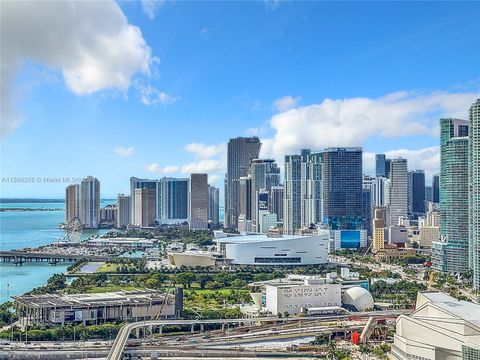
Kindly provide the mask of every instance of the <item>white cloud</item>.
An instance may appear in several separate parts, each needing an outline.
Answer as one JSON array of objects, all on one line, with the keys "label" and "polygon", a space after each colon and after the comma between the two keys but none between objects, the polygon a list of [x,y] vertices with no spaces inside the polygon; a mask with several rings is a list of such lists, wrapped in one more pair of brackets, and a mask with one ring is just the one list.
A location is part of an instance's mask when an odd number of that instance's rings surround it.
[{"label": "white cloud", "polygon": [[193,162],[182,166],[180,171],[187,174],[192,173],[207,173],[225,171],[225,165],[222,161],[218,160],[210,159],[206,159],[197,162]]},{"label": "white cloud", "polygon": [[215,174],[211,175],[209,175],[209,179],[208,180],[209,184],[213,186],[217,186],[218,188],[218,183],[221,178],[219,175]]},{"label": "white cloud", "polygon": [[168,166],[162,167],[158,164],[157,163],[153,163],[145,166],[145,170],[149,172],[156,173],[169,174],[178,172],[181,168],[177,166]]},{"label": "white cloud", "polygon": [[225,144],[211,145],[205,145],[202,143],[190,143],[185,146],[186,151],[194,154],[196,159],[203,160],[211,158],[216,156],[221,155],[226,152],[226,148]]},{"label": "white cloud", "polygon": [[141,0],[142,11],[152,20],[154,19],[157,11],[165,2],[164,0]]},{"label": "white cloud", "polygon": [[411,92],[397,92],[378,98],[355,98],[335,100],[327,99],[318,104],[295,108],[276,115],[271,118],[269,125],[275,133],[274,137],[262,139],[261,157],[266,158],[271,157],[281,160],[285,154],[296,153],[302,148],[320,149],[330,146],[362,146],[366,140],[374,137],[387,139],[415,135],[424,135],[431,136],[438,133],[438,119],[443,116],[466,117],[470,105],[480,95],[476,93],[459,93],[437,92],[422,94]]},{"label": "white cloud", "polygon": [[177,101],[178,98],[170,95],[157,89],[150,85],[137,84],[136,86],[141,102],[147,105],[161,104],[164,105],[170,104]]},{"label": "white cloud", "polygon": [[276,110],[279,111],[284,111],[288,110],[297,106],[300,100],[300,97],[285,96],[283,97],[278,99],[274,101],[273,105]]},{"label": "white cloud", "polygon": [[122,157],[129,157],[133,155],[134,154],[134,150],[132,147],[126,148],[120,147],[118,147],[114,149],[115,154]]},{"label": "white cloud", "polygon": [[13,86],[15,75],[21,68],[24,63],[29,61],[43,65],[52,70],[61,72],[68,89],[78,95],[85,95],[106,89],[118,89],[124,92],[129,88],[132,76],[138,73],[150,74],[152,61],[151,50],[145,41],[139,28],[130,24],[117,3],[111,0],[102,1],[2,1],[0,5],[2,42],[1,49],[1,101],[2,105],[1,116],[2,120],[1,133],[5,135],[19,125],[20,117],[16,112],[15,105],[18,99]]}]

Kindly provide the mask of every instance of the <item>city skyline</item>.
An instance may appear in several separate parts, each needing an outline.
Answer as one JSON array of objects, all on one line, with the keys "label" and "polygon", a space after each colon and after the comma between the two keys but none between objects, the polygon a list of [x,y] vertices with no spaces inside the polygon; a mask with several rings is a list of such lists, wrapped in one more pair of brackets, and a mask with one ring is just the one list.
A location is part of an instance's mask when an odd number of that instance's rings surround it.
[{"label": "city skyline", "polygon": [[[439,167],[438,119],[442,117],[468,118],[468,107],[479,95],[479,77],[475,54],[480,26],[472,20],[479,7],[478,3],[402,4],[351,4],[347,7],[324,3],[279,4],[273,7],[258,3],[215,3],[208,6],[192,3],[156,3],[157,9],[138,3],[118,3],[106,1],[99,3],[74,3],[78,13],[74,18],[66,5],[53,8],[47,3],[42,7],[65,22],[28,22],[34,11],[13,1],[2,5],[2,33],[7,34],[2,44],[2,62],[11,64],[15,72],[2,68],[2,116],[2,177],[79,178],[92,175],[101,180],[104,197],[114,198],[120,193],[129,193],[128,179],[132,176],[140,178],[188,177],[190,173],[208,173],[210,184],[220,188],[223,205],[223,176],[226,170],[226,143],[230,137],[258,135],[263,146],[259,157],[275,159],[283,173],[283,155],[297,153],[304,147],[314,151],[333,146],[363,146],[363,173],[375,176],[375,153],[384,153],[390,158],[401,156],[408,160],[409,170],[425,169],[427,185]],[[2,183],[0,197],[62,197],[67,183]],[[115,34],[126,41],[119,49],[120,59],[113,59],[104,52],[68,36],[86,12],[90,18],[84,34],[89,43],[98,44],[102,35]],[[61,33],[93,59],[90,72],[76,63],[67,63],[64,52],[71,49],[61,42],[57,47],[45,41],[52,32]],[[9,38],[19,24],[26,26],[25,37]],[[106,20],[112,28],[102,28],[98,19]],[[34,49],[32,33],[43,48]],[[375,31],[378,21],[385,25],[385,31]],[[248,18],[253,26],[245,27],[241,21]],[[242,53],[256,53],[254,57],[244,57]],[[369,11],[359,11],[359,6],[367,6]]]}]

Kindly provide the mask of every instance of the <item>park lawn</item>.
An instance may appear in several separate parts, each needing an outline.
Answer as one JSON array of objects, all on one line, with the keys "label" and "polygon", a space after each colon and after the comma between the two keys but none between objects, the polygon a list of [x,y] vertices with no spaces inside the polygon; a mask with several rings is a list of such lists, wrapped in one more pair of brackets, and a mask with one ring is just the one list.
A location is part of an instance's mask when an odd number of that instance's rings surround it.
[{"label": "park lawn", "polygon": [[104,273],[117,272],[118,264],[110,263],[103,263],[96,271],[96,273]]},{"label": "park lawn", "polygon": [[212,293],[218,294],[222,296],[226,296],[230,294],[231,294],[232,291],[241,292],[248,292],[248,290],[242,289],[229,288],[211,289],[202,289],[193,287],[190,289],[186,289],[183,291],[193,291],[198,294],[201,295],[205,295],[214,294]]}]

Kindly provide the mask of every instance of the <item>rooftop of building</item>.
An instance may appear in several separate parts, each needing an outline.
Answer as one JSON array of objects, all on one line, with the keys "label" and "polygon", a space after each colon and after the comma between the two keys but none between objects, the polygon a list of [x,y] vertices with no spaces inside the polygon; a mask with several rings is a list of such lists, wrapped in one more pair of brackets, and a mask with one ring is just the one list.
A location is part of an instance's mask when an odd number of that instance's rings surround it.
[{"label": "rooftop of building", "polygon": [[172,255],[176,255],[195,256],[206,256],[208,257],[213,256],[217,257],[223,255],[219,252],[214,251],[194,250],[188,250],[184,251],[168,251],[168,254]]},{"label": "rooftop of building", "polygon": [[226,237],[214,238],[213,241],[217,243],[252,243],[257,242],[278,241],[282,241],[298,239],[303,239],[321,236],[329,236],[329,230],[320,230],[317,234],[301,235],[292,235],[270,234],[251,234],[243,235],[239,234],[236,236],[230,236]]},{"label": "rooftop of building", "polygon": [[266,286],[287,287],[303,285],[309,285],[330,284],[341,283],[351,281],[358,281],[360,278],[343,278],[339,275],[334,272],[333,273],[329,273],[325,276],[315,275],[308,275],[290,274],[286,276],[288,277],[255,282],[250,283],[249,286],[255,287],[262,286]]},{"label": "rooftop of building", "polygon": [[25,306],[40,308],[46,308],[55,307],[60,308],[64,307],[71,308],[92,307],[96,306],[133,305],[149,304],[154,301],[163,301],[166,297],[172,299],[173,295],[147,289],[147,290],[124,291],[101,293],[75,294],[66,294],[62,295],[54,294],[11,296],[16,302]]},{"label": "rooftop of building", "polygon": [[419,292],[419,296],[417,299],[417,308],[420,300],[420,307],[427,303],[431,303],[439,307],[454,316],[472,323],[480,327],[480,305],[472,303],[467,301],[459,300],[449,295],[442,292],[430,291]]}]

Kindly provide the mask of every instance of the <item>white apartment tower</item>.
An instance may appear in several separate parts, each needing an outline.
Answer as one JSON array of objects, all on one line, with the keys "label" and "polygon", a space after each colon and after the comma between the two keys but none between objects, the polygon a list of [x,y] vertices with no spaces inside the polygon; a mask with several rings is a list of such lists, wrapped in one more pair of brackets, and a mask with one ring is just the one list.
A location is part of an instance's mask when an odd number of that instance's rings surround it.
[{"label": "white apartment tower", "polygon": [[100,221],[100,182],[95,178],[91,176],[88,176],[81,181],[80,188],[80,220],[85,228],[98,228]]},{"label": "white apartment tower", "polygon": [[390,166],[389,212],[389,217],[388,226],[391,227],[398,225],[399,221],[399,218],[408,218],[408,198],[407,191],[408,181],[407,160],[402,158],[398,158],[396,159],[391,159]]}]

